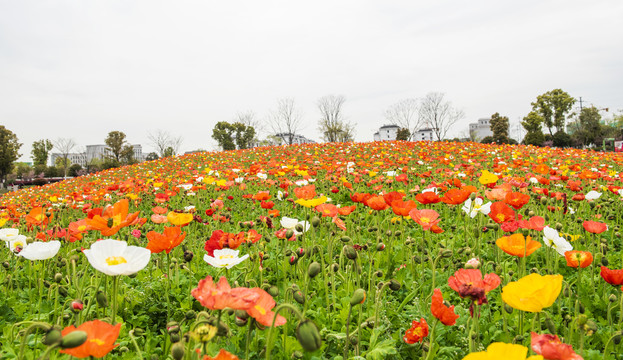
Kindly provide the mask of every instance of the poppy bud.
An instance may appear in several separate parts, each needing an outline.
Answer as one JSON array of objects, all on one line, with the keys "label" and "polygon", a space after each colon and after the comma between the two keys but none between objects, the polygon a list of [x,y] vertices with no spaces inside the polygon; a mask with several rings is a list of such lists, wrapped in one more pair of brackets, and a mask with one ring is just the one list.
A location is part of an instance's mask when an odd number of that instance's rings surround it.
[{"label": "poppy bud", "polygon": [[350,305],[353,306],[358,305],[356,304],[361,304],[365,301],[366,297],[366,291],[360,288],[355,290],[350,300]]},{"label": "poppy bud", "polygon": [[514,338],[513,343],[516,344],[521,344],[523,342],[524,338],[523,336],[519,335],[518,335]]},{"label": "poppy bud", "polygon": [[248,322],[248,319],[244,319],[237,317],[236,317],[234,321],[237,326],[241,327],[245,326]]},{"label": "poppy bud", "polygon": [[350,343],[353,345],[357,345],[358,343],[358,338],[355,336],[351,336],[350,339]]},{"label": "poppy bud", "polygon": [[59,287],[58,288],[58,293],[63,296],[67,296],[68,294],[68,292],[66,288],[61,286]]},{"label": "poppy bud", "polygon": [[609,262],[607,258],[606,257],[602,257],[601,260],[602,265],[604,266],[608,266]]},{"label": "poppy bud", "polygon": [[374,273],[375,276],[380,278],[381,276],[382,278],[383,274],[382,270],[379,270]]},{"label": "poppy bud", "polygon": [[85,331],[76,330],[62,337],[61,343],[60,345],[62,349],[74,348],[79,346],[86,342],[88,335]]},{"label": "poppy bud", "polygon": [[293,293],[294,300],[295,299],[299,304],[304,305],[305,303],[305,297],[302,291],[298,290]]},{"label": "poppy bud", "polygon": [[182,360],[185,354],[185,348],[183,342],[176,342],[171,348],[171,354],[174,360]]},{"label": "poppy bud", "polygon": [[529,210],[527,215],[530,217],[532,217],[536,215],[536,213],[534,211],[530,210]]},{"label": "poppy bud", "polygon": [[347,245],[345,247],[344,245],[343,251],[346,257],[351,260],[355,260],[357,257],[357,253],[353,246]]},{"label": "poppy bud", "polygon": [[413,259],[413,261],[417,264],[421,264],[422,262],[421,258],[418,256],[414,255],[412,259]]},{"label": "poppy bud", "polygon": [[289,259],[288,262],[289,260],[290,265],[295,265],[298,261],[298,257],[296,255],[292,255]]},{"label": "poppy bud", "polygon": [[311,263],[308,268],[308,276],[311,278],[313,278],[318,275],[321,271],[322,270],[321,267],[320,263],[314,261],[314,262]]},{"label": "poppy bud", "polygon": [[620,331],[613,337],[613,341],[615,345],[618,345],[621,341],[621,339],[622,335]]},{"label": "poppy bud", "polygon": [[56,283],[60,283],[61,282],[63,277],[62,274],[58,273],[57,272],[54,276],[54,280]]},{"label": "poppy bud", "polygon": [[268,287],[267,291],[271,296],[275,297],[279,295],[279,288],[276,286],[273,285]]},{"label": "poppy bud", "polygon": [[236,310],[235,312],[235,316],[238,318],[247,320],[249,316],[248,313],[244,310]]},{"label": "poppy bud", "polygon": [[449,249],[445,249],[447,250],[443,250],[440,255],[444,258],[448,258],[452,257],[453,253],[453,251]]},{"label": "poppy bud", "polygon": [[379,251],[383,251],[385,248],[386,247],[384,243],[378,243],[376,247],[376,250]]},{"label": "poppy bud", "polygon": [[542,205],[546,205],[547,203],[547,198],[545,197],[541,197],[540,201]]},{"label": "poppy bud", "polygon": [[285,238],[288,239],[292,238],[294,235],[294,231],[291,229],[290,229],[286,231]]},{"label": "poppy bud", "polygon": [[299,342],[305,351],[311,352],[317,350],[321,347],[322,343],[321,337],[319,331],[317,327],[311,320],[305,319],[298,324],[296,331],[296,336]]},{"label": "poppy bud", "polygon": [[588,317],[585,315],[583,314],[579,316],[578,315],[577,322],[580,327],[584,325],[585,325],[588,320]]},{"label": "poppy bud", "polygon": [[299,258],[304,257],[305,253],[306,253],[305,250],[306,249],[300,248],[299,247],[296,251],[296,253]]},{"label": "poppy bud", "polygon": [[611,302],[612,303],[617,301],[617,296],[615,294],[611,294],[609,297],[609,302]]},{"label": "poppy bud", "polygon": [[343,242],[346,243],[351,241],[351,238],[347,236],[343,236],[339,239]]},{"label": "poppy bud", "polygon": [[338,272],[339,270],[339,264],[335,263],[331,265],[331,268],[333,272]]},{"label": "poppy bud", "polygon": [[141,336],[144,335],[144,330],[140,328],[134,328],[133,330],[133,334],[137,336]]},{"label": "poppy bud", "polygon": [[96,298],[98,305],[98,306],[103,308],[108,306],[107,296],[106,295],[102,290],[98,290],[97,295],[96,293]]},{"label": "poppy bud", "polygon": [[62,338],[61,330],[59,328],[55,327],[51,327],[47,332],[43,338],[42,341],[43,344],[49,346],[56,344],[60,342],[61,342]]},{"label": "poppy bud", "polygon": [[401,285],[397,280],[393,279],[391,279],[389,283],[389,287],[392,291],[396,291],[400,290],[401,286]]},{"label": "poppy bud", "polygon": [[472,192],[469,196],[470,200],[474,201],[476,198],[476,193],[474,193]]},{"label": "poppy bud", "polygon": [[169,334],[179,332],[180,330],[179,324],[175,321],[171,321],[167,323],[166,327]]},{"label": "poppy bud", "polygon": [[316,216],[315,216],[311,219],[311,223],[313,227],[318,227],[320,224],[320,218]]},{"label": "poppy bud", "polygon": [[394,233],[395,237],[400,237],[402,234],[403,233],[399,230]]},{"label": "poppy bud", "polygon": [[584,326],[583,325],[583,329],[587,336],[591,336],[597,331],[597,327],[596,323],[592,320],[588,320]]},{"label": "poppy bud", "polygon": [[82,301],[80,300],[75,300],[71,302],[71,308],[74,313],[77,313],[83,310],[84,306]]},{"label": "poppy bud", "polygon": [[187,250],[185,252],[184,250],[183,257],[185,262],[191,262],[194,256],[194,253],[192,251],[188,250]]},{"label": "poppy bud", "polygon": [[568,297],[570,293],[570,290],[568,286],[564,288],[563,291],[563,295],[566,297]]},{"label": "poppy bud", "polygon": [[295,230],[300,233],[301,233],[305,230],[304,229],[303,225],[299,223],[295,226]]},{"label": "poppy bud", "polygon": [[504,304],[504,308],[505,310],[508,314],[512,314],[513,310],[513,308],[507,304]]},{"label": "poppy bud", "polygon": [[552,319],[550,318],[546,318],[545,323],[545,324],[547,328],[550,332],[552,334],[556,334],[556,327]]}]

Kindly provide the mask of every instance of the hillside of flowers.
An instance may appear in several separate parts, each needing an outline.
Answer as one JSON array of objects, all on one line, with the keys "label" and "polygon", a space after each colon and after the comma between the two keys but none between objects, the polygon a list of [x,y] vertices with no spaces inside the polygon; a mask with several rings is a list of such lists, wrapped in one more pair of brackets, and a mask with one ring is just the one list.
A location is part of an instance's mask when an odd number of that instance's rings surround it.
[{"label": "hillside of flowers", "polygon": [[0,251],[0,359],[64,359],[75,358],[152,359],[623,359],[621,341],[623,322],[623,257],[621,234],[623,187],[623,154],[581,150],[443,142],[377,142],[268,147],[237,151],[188,154],[124,167],[40,187],[26,188],[0,196],[0,238],[5,244]]}]

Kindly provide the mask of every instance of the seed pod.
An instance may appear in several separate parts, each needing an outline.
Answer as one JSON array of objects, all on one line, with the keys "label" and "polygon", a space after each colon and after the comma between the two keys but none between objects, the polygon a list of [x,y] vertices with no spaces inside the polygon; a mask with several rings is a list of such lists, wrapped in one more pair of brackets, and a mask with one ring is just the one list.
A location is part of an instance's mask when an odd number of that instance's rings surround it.
[{"label": "seed pod", "polygon": [[61,342],[62,338],[61,330],[59,328],[55,327],[51,327],[47,332],[43,338],[42,341],[43,344],[49,346],[56,344],[60,342]]},{"label": "seed pod", "polygon": [[343,236],[339,239],[343,242],[346,243],[351,241],[351,238],[347,236]]},{"label": "seed pod", "polygon": [[556,327],[554,323],[551,318],[546,318],[545,323],[545,324],[547,328],[550,332],[552,334],[556,334]]},{"label": "seed pod", "polygon": [[351,260],[355,260],[357,257],[357,253],[353,246],[347,245],[345,247],[344,245],[343,251],[346,257]]},{"label": "seed pod", "polygon": [[322,343],[321,337],[318,329],[316,325],[311,320],[305,319],[298,324],[296,331],[296,336],[299,342],[305,351],[311,352],[317,350],[321,347]]},{"label": "seed pod", "polygon": [[62,337],[60,347],[64,349],[73,348],[77,347],[81,345],[86,342],[88,335],[85,331],[76,330]]},{"label": "seed pod", "polygon": [[279,295],[279,288],[276,286],[272,285],[271,287],[270,285],[266,291],[273,297],[275,297]]},{"label": "seed pod", "polygon": [[396,291],[400,290],[401,286],[401,285],[397,280],[393,279],[391,279],[389,283],[389,287],[392,291]]},{"label": "seed pod", "polygon": [[301,292],[303,291],[298,290],[293,293],[293,296],[296,302],[297,301],[299,304],[304,305],[305,303],[305,295]]},{"label": "seed pod", "polygon": [[366,293],[364,289],[359,288],[354,291],[354,292],[350,300],[350,306],[354,306],[358,304],[361,304],[365,301],[366,297]]},{"label": "seed pod", "polygon": [[316,216],[314,216],[311,221],[311,223],[313,227],[317,227],[319,226],[321,222],[320,223],[320,218]]},{"label": "seed pod", "polygon": [[171,348],[171,354],[174,360],[179,360],[183,359],[185,354],[185,350],[184,343],[182,342],[176,342]]},{"label": "seed pod", "polygon": [[617,301],[617,296],[615,294],[611,294],[609,297],[609,302],[611,302],[612,303]]}]

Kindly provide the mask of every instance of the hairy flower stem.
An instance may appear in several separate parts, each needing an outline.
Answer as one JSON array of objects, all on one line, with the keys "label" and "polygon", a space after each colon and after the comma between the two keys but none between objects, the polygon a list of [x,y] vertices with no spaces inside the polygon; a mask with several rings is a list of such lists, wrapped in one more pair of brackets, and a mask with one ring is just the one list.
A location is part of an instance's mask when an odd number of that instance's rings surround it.
[{"label": "hairy flower stem", "polygon": [[285,303],[280,305],[275,308],[273,320],[266,339],[266,360],[270,360],[273,342],[272,333],[274,329],[276,320],[280,312],[285,309],[289,310],[296,315],[299,321],[303,321],[304,317],[296,307],[289,303]]},{"label": "hairy flower stem", "polygon": [[112,316],[112,324],[114,325],[116,324],[117,304],[118,281],[119,276],[113,276],[113,287]]},{"label": "hairy flower stem", "polygon": [[424,358],[423,356],[423,360],[428,360],[431,355],[432,351],[433,353],[434,343],[434,331],[436,326],[439,321],[436,318],[431,329],[430,336],[429,349]]},{"label": "hairy flower stem", "polygon": [[348,360],[349,348],[350,344],[349,329],[350,322],[352,310],[353,306],[351,305],[350,304],[347,318],[346,329],[346,344],[344,348],[344,354],[343,358]]}]

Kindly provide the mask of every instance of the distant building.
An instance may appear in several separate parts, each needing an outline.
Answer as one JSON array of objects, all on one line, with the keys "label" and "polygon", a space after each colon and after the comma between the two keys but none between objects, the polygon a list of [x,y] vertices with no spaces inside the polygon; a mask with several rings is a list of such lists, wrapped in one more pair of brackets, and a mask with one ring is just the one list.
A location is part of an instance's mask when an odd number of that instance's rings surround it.
[{"label": "distant building", "polygon": [[397,136],[398,130],[400,130],[400,127],[396,125],[384,125],[379,128],[379,131],[374,134],[374,141],[391,141],[396,140]]},{"label": "distant building", "polygon": [[[286,133],[278,133],[274,135],[275,137],[281,139],[283,145],[284,144],[299,144],[316,143],[316,142],[303,136],[298,134]],[[292,139],[292,141],[289,140]]]},{"label": "distant building", "polygon": [[[77,164],[83,167],[87,165],[86,154],[84,153],[69,153],[67,157],[69,165]],[[62,154],[58,153],[52,153],[50,157],[51,166],[55,166],[57,159],[63,159],[64,157]]]},{"label": "distant building", "polygon": [[[87,145],[85,152],[67,154],[70,164],[77,164],[84,167],[89,164],[94,160],[98,160],[102,161],[105,160],[113,155],[109,147],[106,145],[97,144],[99,145]],[[142,153],[142,145],[136,144],[132,145],[133,149],[133,156],[136,161],[141,162],[145,160],[146,155]],[[59,153],[51,153],[51,165],[54,166],[57,158],[61,158],[64,156]]]},{"label": "distant building", "polygon": [[413,141],[433,141],[434,132],[432,128],[424,128],[420,129],[415,133],[413,137]]},{"label": "distant building", "polygon": [[490,128],[490,118],[480,118],[477,122],[469,124],[469,128],[470,136],[473,140],[479,141],[488,136],[493,136],[493,133]]}]

